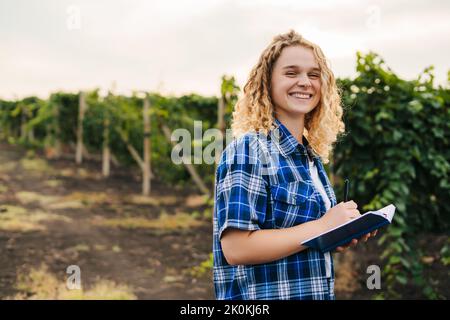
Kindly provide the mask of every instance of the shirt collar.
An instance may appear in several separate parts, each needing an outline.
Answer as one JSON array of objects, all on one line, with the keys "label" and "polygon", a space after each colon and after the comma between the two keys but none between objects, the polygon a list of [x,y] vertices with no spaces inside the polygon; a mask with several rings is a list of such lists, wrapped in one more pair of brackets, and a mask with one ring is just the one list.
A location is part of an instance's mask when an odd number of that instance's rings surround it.
[{"label": "shirt collar", "polygon": [[284,125],[281,121],[275,118],[275,128],[279,128],[278,133],[279,135],[277,140],[277,134],[273,140],[282,154],[286,157],[293,153],[296,149],[303,155],[308,155],[311,159],[318,158],[318,155],[314,151],[307,140],[305,136],[303,136],[303,144],[300,144],[290,132]]}]

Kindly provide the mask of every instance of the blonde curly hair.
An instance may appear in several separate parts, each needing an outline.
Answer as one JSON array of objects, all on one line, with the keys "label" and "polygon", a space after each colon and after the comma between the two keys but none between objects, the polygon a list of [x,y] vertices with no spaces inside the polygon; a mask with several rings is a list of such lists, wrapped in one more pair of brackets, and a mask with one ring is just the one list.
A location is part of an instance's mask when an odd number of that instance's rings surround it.
[{"label": "blonde curly hair", "polygon": [[320,47],[304,38],[294,30],[290,30],[288,33],[277,35],[262,53],[257,64],[252,69],[243,90],[243,95],[236,104],[232,115],[231,129],[234,137],[238,137],[250,131],[267,133],[274,128],[274,107],[270,93],[271,76],[274,65],[285,47],[298,45],[312,49],[315,58],[320,67],[321,91],[321,97],[317,106],[305,116],[305,135],[314,151],[322,158],[323,162],[327,163],[333,144],[337,139],[338,133],[343,133],[345,128],[342,118],[343,112],[339,90],[336,84],[335,78]]}]

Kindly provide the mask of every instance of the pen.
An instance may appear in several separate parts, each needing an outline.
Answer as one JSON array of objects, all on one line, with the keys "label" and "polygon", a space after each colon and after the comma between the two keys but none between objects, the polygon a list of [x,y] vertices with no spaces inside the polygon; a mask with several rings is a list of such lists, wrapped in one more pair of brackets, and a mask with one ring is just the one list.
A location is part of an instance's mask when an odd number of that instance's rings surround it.
[{"label": "pen", "polygon": [[345,180],[344,191],[344,202],[347,202],[348,201],[349,185],[349,180],[347,179]]}]

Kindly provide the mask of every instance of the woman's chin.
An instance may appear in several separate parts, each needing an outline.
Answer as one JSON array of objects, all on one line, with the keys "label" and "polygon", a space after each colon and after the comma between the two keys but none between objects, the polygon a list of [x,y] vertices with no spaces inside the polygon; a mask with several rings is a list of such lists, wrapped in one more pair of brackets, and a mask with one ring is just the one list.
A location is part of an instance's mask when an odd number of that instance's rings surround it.
[{"label": "woman's chin", "polygon": [[301,113],[306,114],[313,110],[314,109],[314,105],[310,102],[312,101],[305,101],[303,102],[294,102],[296,103],[290,102],[288,103],[288,107],[287,109],[294,113]]}]

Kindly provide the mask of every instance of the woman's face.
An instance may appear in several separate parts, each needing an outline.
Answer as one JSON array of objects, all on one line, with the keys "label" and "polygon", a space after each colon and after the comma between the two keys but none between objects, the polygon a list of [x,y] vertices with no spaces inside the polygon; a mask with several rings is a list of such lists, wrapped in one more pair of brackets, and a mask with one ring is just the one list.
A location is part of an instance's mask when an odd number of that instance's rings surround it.
[{"label": "woman's face", "polygon": [[272,70],[271,85],[271,96],[275,106],[275,113],[291,117],[296,117],[302,114],[305,115],[315,108],[319,103],[321,95],[321,90],[320,69],[311,49],[300,46],[291,46],[283,49]]}]

